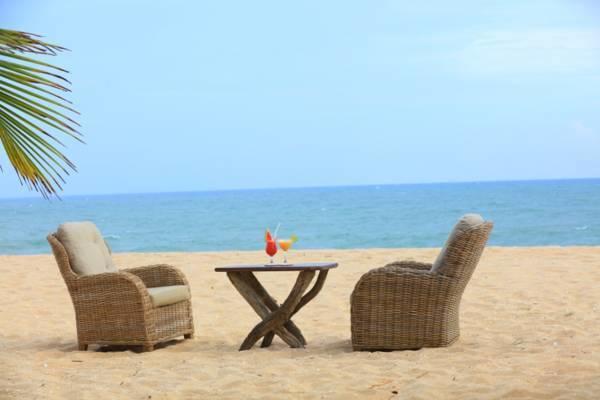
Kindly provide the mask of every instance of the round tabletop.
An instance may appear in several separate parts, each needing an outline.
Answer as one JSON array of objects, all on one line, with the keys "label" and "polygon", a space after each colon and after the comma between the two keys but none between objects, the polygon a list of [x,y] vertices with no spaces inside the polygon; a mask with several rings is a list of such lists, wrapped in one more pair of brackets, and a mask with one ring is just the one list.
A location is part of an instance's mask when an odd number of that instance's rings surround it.
[{"label": "round tabletop", "polygon": [[333,262],[315,262],[311,263],[293,263],[279,264],[275,263],[261,264],[249,264],[233,265],[215,268],[215,272],[242,272],[249,271],[253,272],[280,271],[314,271],[331,269],[337,267],[339,263]]}]

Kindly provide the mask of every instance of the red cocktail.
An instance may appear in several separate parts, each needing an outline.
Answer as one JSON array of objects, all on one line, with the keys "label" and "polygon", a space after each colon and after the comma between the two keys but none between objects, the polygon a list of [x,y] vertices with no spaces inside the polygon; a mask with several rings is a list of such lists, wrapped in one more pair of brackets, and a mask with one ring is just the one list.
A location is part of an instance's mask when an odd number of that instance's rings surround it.
[{"label": "red cocktail", "polygon": [[273,263],[273,258],[275,254],[276,254],[278,249],[277,248],[276,240],[271,236],[271,233],[267,229],[265,236],[266,245],[265,249],[266,253],[270,256],[270,263]]}]

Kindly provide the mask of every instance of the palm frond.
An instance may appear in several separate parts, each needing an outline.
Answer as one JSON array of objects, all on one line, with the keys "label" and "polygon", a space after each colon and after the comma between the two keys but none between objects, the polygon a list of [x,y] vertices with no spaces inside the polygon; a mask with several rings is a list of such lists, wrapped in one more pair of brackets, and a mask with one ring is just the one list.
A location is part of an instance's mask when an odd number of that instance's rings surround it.
[{"label": "palm frond", "polygon": [[40,36],[24,32],[0,29],[0,141],[21,183],[38,192],[46,198],[57,194],[65,181],[63,176],[77,170],[75,166],[57,147],[65,147],[58,136],[68,136],[82,142],[78,123],[72,118],[79,113],[71,107],[71,102],[57,93],[71,91],[67,86],[71,83],[62,75],[69,72],[61,68],[22,54],[47,55],[54,55],[67,49],[43,41]]}]

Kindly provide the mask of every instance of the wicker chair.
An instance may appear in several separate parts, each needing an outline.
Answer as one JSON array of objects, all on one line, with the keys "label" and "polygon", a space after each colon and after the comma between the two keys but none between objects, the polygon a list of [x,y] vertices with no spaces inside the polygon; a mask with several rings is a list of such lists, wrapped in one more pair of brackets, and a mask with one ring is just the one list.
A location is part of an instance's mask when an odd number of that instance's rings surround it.
[{"label": "wicker chair", "polygon": [[[188,283],[184,275],[177,269],[168,265],[160,264],[121,270],[107,268],[108,272],[90,274],[84,275],[74,269],[74,254],[61,242],[59,233],[51,233],[47,238],[71,297],[75,311],[79,349],[85,351],[89,344],[112,345],[142,345],[144,351],[152,351],[157,343],[183,336],[187,339],[193,337],[194,329],[191,303]],[[110,258],[110,251],[103,240],[96,241],[90,245],[97,245],[99,251],[105,251]],[[84,222],[63,224],[57,232],[66,224],[89,224],[85,229],[92,227],[100,235],[93,224]],[[180,296],[182,287],[187,292],[184,297]]]},{"label": "wicker chair", "polygon": [[356,285],[351,297],[351,322],[352,344],[354,350],[390,350],[413,349],[448,346],[459,338],[459,307],[463,292],[479,260],[493,226],[493,222],[486,222],[479,215],[469,214],[460,219],[434,264],[411,261],[396,262],[370,271],[363,275]]}]

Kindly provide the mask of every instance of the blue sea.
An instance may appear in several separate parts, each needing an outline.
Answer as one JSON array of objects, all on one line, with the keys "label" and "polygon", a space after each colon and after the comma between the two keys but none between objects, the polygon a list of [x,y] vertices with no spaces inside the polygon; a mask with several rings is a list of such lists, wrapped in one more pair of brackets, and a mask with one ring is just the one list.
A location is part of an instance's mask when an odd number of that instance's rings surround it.
[{"label": "blue sea", "polygon": [[455,221],[464,213],[475,212],[496,223],[490,242],[496,246],[600,245],[600,179],[576,180],[464,183],[308,188],[88,196],[75,196],[49,201],[38,198],[0,199],[0,254],[33,254],[50,252],[45,236],[64,221],[91,220],[98,225],[114,251],[152,252],[185,251],[262,250],[265,227],[273,229],[281,222],[280,237],[296,234],[299,238],[296,249],[333,248],[339,249],[356,248],[437,247],[442,245]]}]

